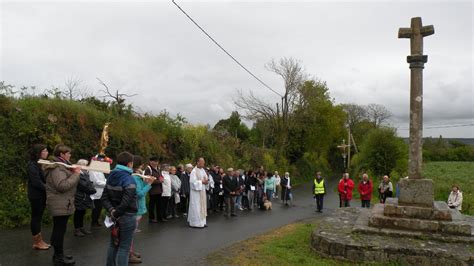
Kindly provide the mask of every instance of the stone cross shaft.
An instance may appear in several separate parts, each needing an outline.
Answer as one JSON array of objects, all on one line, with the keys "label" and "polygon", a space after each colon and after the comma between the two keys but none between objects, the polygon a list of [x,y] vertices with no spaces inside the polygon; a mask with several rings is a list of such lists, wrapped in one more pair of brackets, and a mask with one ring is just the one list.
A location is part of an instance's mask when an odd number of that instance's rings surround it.
[{"label": "stone cross shaft", "polygon": [[428,56],[423,54],[423,37],[424,37],[434,34],[434,28],[432,25],[426,26],[422,26],[422,21],[420,17],[415,17],[411,19],[411,28],[399,28],[398,38],[410,38],[411,55],[407,56],[407,61],[410,65],[411,72],[410,87],[410,123],[409,142],[410,146],[409,159],[409,178],[418,179],[422,178],[421,172],[422,166],[422,151],[423,129],[423,71],[424,65],[427,61]]}]

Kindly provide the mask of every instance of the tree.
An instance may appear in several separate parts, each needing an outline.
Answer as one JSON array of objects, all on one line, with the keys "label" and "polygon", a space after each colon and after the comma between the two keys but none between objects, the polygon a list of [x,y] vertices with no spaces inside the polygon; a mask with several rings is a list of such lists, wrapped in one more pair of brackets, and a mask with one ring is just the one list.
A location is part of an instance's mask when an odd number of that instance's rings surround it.
[{"label": "tree", "polygon": [[356,103],[349,103],[347,104],[343,104],[341,105],[347,116],[347,123],[351,131],[355,131],[356,126],[367,118],[367,110],[364,106],[355,104]]},{"label": "tree", "polygon": [[[103,81],[98,78],[96,79],[100,82],[98,83],[103,86],[104,90],[101,91],[106,94],[105,95],[104,97],[112,98],[113,102],[113,106],[117,109],[117,113],[121,115],[123,114],[126,107],[125,100],[125,98],[136,96],[138,94],[133,94],[129,95],[124,93],[119,93],[119,90],[117,90],[112,94],[109,88]],[[129,108],[130,110],[130,105]]]},{"label": "tree", "polygon": [[408,160],[408,150],[407,146],[401,138],[397,137],[394,129],[390,128],[378,128],[370,131],[360,148],[361,152],[360,152],[358,160],[360,163],[359,168],[364,168],[369,170],[378,176],[385,175],[389,175],[393,170],[397,169],[400,171],[406,171],[406,168]]},{"label": "tree", "polygon": [[79,79],[74,77],[69,77],[65,82],[65,87],[63,90],[64,97],[70,100],[75,100],[81,98],[85,98],[90,97],[90,93],[89,93],[87,88],[83,87],[81,87],[82,82],[83,81]]},{"label": "tree", "polygon": [[246,125],[241,122],[240,114],[236,111],[233,111],[228,119],[223,119],[218,121],[214,127],[214,130],[219,131],[223,131],[228,134],[243,141],[244,140],[248,139],[249,135],[249,130]]},{"label": "tree", "polygon": [[292,58],[283,58],[277,61],[273,60],[266,65],[266,68],[278,75],[283,79],[284,85],[284,94],[279,94],[281,97],[281,103],[269,103],[262,99],[255,96],[251,91],[247,97],[239,90],[237,100],[234,101],[237,107],[245,110],[245,117],[253,121],[265,120],[269,131],[276,133],[272,136],[275,140],[277,152],[277,156],[281,156],[286,148],[288,141],[288,135],[293,122],[290,118],[294,111],[296,105],[299,101],[300,93],[298,89],[306,79],[308,77],[299,61]]},{"label": "tree", "polygon": [[385,106],[378,104],[369,104],[366,108],[367,118],[373,125],[376,128],[378,128],[388,121],[392,115],[392,114]]},{"label": "tree", "polygon": [[335,145],[341,139],[344,134],[345,114],[340,106],[335,106],[330,96],[328,87],[326,83],[318,80],[307,80],[299,89],[299,102],[296,104],[294,113],[291,118],[293,122],[293,126],[290,130],[291,138],[288,139],[289,144],[287,150],[288,159],[293,162],[299,159],[307,152],[315,153],[315,157],[325,157],[330,148]]}]

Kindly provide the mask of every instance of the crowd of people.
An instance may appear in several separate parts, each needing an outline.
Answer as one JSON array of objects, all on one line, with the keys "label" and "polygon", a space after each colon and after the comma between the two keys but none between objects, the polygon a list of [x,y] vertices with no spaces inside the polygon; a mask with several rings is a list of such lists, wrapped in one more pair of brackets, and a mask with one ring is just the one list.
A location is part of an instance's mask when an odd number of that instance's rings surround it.
[{"label": "crowd of people", "polygon": [[[355,182],[350,178],[349,173],[344,173],[337,186],[337,190],[339,195],[339,208],[350,207],[353,196],[353,191],[355,188]],[[370,180],[368,174],[364,173],[357,187],[360,196],[361,206],[363,208],[370,208],[373,194],[373,181]],[[325,181],[320,172],[316,172],[313,182],[312,192],[316,202],[316,211],[321,213],[323,209],[324,197],[327,190]],[[396,186],[396,190],[394,193],[394,187],[388,175],[384,175],[382,178],[378,187],[378,192],[379,202],[385,204],[386,199],[394,196],[399,197],[398,185]],[[447,204],[449,208],[461,211],[463,198],[462,192],[460,190],[459,186],[453,185],[448,198]]]},{"label": "crowd of people", "polygon": [[[74,265],[75,261],[71,255],[64,254],[63,244],[69,218],[73,214],[74,236],[83,237],[92,233],[83,226],[86,210],[91,209],[91,228],[102,226],[102,210],[105,209],[106,216],[105,223],[111,232],[106,265],[124,265],[141,262],[141,254],[134,249],[133,239],[134,234],[140,232],[139,226],[146,212],[150,223],[165,223],[172,219],[184,216],[190,228],[204,228],[208,226],[206,220],[208,213],[222,213],[228,218],[236,216],[236,210],[271,209],[271,202],[275,199],[280,199],[284,205],[292,205],[292,181],[287,171],[282,178],[276,171],[272,173],[265,171],[263,167],[245,172],[241,170],[216,166],[206,169],[204,158],[199,158],[194,166],[190,164],[173,166],[168,164],[160,164],[159,157],[152,157],[147,160],[140,156],[124,152],[117,155],[114,168],[108,175],[100,171],[86,170],[85,166],[90,164],[89,160],[81,159],[73,166],[70,161],[72,151],[70,147],[61,144],[56,146],[50,158],[46,145],[38,144],[33,147],[27,169],[28,173],[28,196],[31,206],[31,229],[34,249],[47,250],[52,246],[54,250],[53,265]],[[341,207],[351,206],[355,184],[348,173],[344,173],[337,186]],[[316,211],[322,213],[327,185],[319,170],[315,175],[312,192],[316,202]],[[360,197],[362,208],[370,208],[373,191],[373,181],[364,173],[357,187]],[[47,206],[52,217],[53,227],[49,245],[42,239],[41,224],[44,211]],[[386,199],[394,195],[394,187],[388,175],[383,177],[378,188],[380,203],[385,203]],[[458,186],[453,186],[447,202],[450,208],[461,210],[462,202],[462,194]],[[111,160],[103,155],[95,155],[91,160],[112,164]],[[49,160],[47,164],[40,164],[38,160]]]},{"label": "crowd of people", "polygon": [[[105,222],[110,222],[111,236],[107,256],[107,265],[124,265],[141,262],[141,254],[133,248],[133,235],[141,231],[139,227],[143,217],[148,212],[148,223],[165,223],[172,219],[185,217],[190,228],[207,228],[206,217],[208,212],[221,213],[228,218],[236,216],[236,210],[243,210],[265,209],[265,204],[279,198],[284,205],[290,205],[292,200],[291,179],[288,172],[281,178],[277,172],[271,173],[265,171],[263,167],[253,170],[246,171],[216,166],[206,169],[204,158],[199,158],[194,166],[190,164],[173,166],[168,164],[160,164],[159,157],[152,157],[147,160],[140,156],[124,152],[118,154],[115,160],[115,167],[108,175],[98,171],[86,170],[81,167],[91,164],[87,159],[81,159],[73,166],[70,161],[72,151],[70,147],[63,145],[56,145],[50,158],[46,145],[38,144],[33,147],[28,165],[28,195],[31,205],[31,230],[33,237],[33,249],[46,250],[52,246],[54,250],[53,265],[74,265],[76,260],[70,255],[65,255],[63,245],[69,217],[73,215],[74,236],[83,237],[92,233],[83,225],[86,211],[91,210],[91,228],[103,226],[101,213],[104,208],[107,217]],[[44,241],[41,234],[41,220],[46,207],[53,219],[53,228],[49,245]],[[112,163],[106,156],[95,155],[91,160]],[[38,160],[48,160],[54,163],[40,164]]]}]

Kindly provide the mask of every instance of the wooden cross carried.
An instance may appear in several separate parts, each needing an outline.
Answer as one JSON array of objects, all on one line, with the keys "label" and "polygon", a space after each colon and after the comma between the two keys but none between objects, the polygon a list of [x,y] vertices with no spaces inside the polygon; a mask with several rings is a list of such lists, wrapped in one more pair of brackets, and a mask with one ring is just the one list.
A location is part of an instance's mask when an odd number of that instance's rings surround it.
[{"label": "wooden cross carried", "polygon": [[434,34],[434,28],[432,25],[426,26],[422,26],[422,21],[420,17],[415,17],[411,19],[411,28],[400,28],[398,34],[398,38],[410,38],[411,55],[407,56],[407,61],[410,65],[411,72],[410,87],[410,132],[409,141],[410,145],[409,160],[409,178],[418,179],[422,178],[421,172],[422,164],[422,151],[423,129],[423,72],[424,65],[427,61],[428,56],[423,54],[423,38],[430,35]]}]

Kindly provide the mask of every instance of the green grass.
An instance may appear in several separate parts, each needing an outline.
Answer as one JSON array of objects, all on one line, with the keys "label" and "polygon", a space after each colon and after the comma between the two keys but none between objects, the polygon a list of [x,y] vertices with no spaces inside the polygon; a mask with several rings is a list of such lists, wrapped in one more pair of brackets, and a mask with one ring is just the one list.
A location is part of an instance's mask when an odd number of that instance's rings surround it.
[{"label": "green grass", "polygon": [[441,201],[447,201],[452,185],[458,185],[463,193],[462,214],[474,215],[474,162],[428,162],[424,164],[423,171],[424,178],[428,178],[433,180],[435,184],[435,199]]},{"label": "green grass", "polygon": [[310,239],[311,233],[315,227],[315,224],[307,223],[295,223],[284,226],[272,231],[249,239],[212,253],[207,256],[207,262],[212,265],[349,265],[335,260],[325,259],[318,256],[310,249]]},{"label": "green grass", "polygon": [[330,265],[397,265],[395,264],[384,264],[378,263],[372,264],[368,263],[362,264],[351,263],[332,259],[323,258],[317,255],[311,248],[311,234],[317,225],[317,221],[312,223],[296,223],[287,225],[266,233],[235,244],[208,255],[206,259],[206,264],[217,265]]}]

